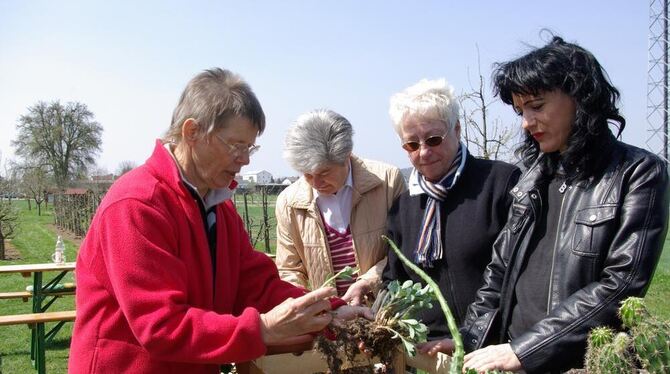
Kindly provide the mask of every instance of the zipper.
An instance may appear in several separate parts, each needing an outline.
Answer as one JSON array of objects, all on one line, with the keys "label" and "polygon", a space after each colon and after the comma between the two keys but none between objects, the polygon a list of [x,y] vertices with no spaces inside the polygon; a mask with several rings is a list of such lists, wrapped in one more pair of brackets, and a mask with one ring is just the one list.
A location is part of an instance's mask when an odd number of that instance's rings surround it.
[{"label": "zipper", "polygon": [[[553,278],[555,265],[556,255],[556,250],[558,242],[560,230],[562,219],[565,196],[563,196],[559,213],[559,217],[557,226],[556,231],[555,242],[553,248],[552,258],[552,262],[550,274],[550,282],[548,292],[547,309],[546,313],[549,315],[551,308],[552,298]],[[565,181],[559,189],[559,193],[563,194],[567,188]]]}]

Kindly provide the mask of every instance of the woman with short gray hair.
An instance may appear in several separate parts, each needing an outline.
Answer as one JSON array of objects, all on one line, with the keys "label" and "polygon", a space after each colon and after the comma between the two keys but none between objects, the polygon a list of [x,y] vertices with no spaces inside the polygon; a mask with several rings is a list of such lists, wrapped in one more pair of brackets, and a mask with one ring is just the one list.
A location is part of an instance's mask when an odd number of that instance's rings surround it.
[{"label": "woman with short gray hair", "polygon": [[182,95],[165,138],[157,140],[152,154],[145,164],[125,174],[109,189],[98,209],[80,249],[77,260],[77,313],[70,350],[69,373],[157,373],[174,372],[219,374],[221,363],[250,361],[263,355],[267,346],[291,342],[310,341],[312,333],[322,329],[335,318],[346,319],[359,315],[370,317],[369,309],[344,305],[344,301],[333,297],[337,290],[327,287],[309,292],[281,281],[275,266],[266,255],[253,249],[248,236],[230,198],[236,185],[234,177],[258,147],[254,142],[265,126],[263,111],[251,88],[237,75],[227,70],[215,68],[200,73],[188,84]]},{"label": "woman with short gray hair", "polygon": [[393,202],[405,189],[405,184],[398,168],[380,162],[361,159],[352,154],[353,144],[353,130],[349,121],[341,115],[331,110],[321,109],[302,114],[288,130],[285,140],[284,157],[291,166],[304,175],[280,194],[276,206],[277,228],[277,265],[282,279],[303,287],[319,287],[329,276],[348,266],[359,267],[359,275],[351,280],[336,280],[337,292],[344,300],[356,305],[363,303],[365,295],[378,289],[382,272],[386,263],[386,247],[380,236],[386,232],[386,216]]}]

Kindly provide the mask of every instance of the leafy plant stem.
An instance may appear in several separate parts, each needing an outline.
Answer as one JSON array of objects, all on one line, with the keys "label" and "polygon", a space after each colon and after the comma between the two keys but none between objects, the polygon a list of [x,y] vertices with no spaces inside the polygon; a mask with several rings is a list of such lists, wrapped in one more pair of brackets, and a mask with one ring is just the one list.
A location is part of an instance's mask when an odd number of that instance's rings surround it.
[{"label": "leafy plant stem", "polygon": [[463,366],[464,352],[463,342],[454,317],[448,305],[437,284],[421,269],[404,256],[395,243],[390,239],[383,235],[382,238],[387,241],[392,249],[403,263],[419,275],[431,288],[439,303],[447,321],[448,327],[451,333],[455,348],[450,365],[450,374],[456,374],[461,372]]}]

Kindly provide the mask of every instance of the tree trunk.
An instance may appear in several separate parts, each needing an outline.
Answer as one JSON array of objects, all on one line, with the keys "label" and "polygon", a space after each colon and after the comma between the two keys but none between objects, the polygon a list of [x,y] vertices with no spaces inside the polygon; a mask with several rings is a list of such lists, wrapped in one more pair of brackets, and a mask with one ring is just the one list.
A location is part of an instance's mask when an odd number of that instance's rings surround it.
[{"label": "tree trunk", "polygon": [[38,210],[38,216],[41,216],[41,203],[36,202],[36,203]]},{"label": "tree trunk", "polygon": [[28,207],[29,209],[27,210],[31,211],[32,209],[31,203],[31,199],[29,198],[27,199],[28,203]]},{"label": "tree trunk", "polygon": [[0,260],[5,260],[5,246],[4,235],[3,237],[1,230],[0,233]]}]

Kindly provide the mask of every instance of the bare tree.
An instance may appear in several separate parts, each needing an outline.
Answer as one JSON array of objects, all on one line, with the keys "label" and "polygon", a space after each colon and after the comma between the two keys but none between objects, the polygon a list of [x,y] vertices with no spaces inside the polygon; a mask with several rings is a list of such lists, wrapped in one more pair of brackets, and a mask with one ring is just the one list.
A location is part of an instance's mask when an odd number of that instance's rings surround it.
[{"label": "bare tree", "polygon": [[[462,109],[462,127],[465,141],[469,149],[472,149],[474,153],[485,159],[497,159],[504,158],[509,153],[508,143],[512,139],[513,133],[510,127],[504,126],[499,118],[491,119],[489,116],[489,110],[492,104],[496,102],[496,99],[490,99],[486,93],[486,82],[478,65],[478,74],[479,80],[476,86],[471,85],[471,91],[462,94],[459,99]],[[477,50],[479,65],[479,50]]]},{"label": "bare tree", "polygon": [[134,161],[125,160],[120,163],[116,171],[116,177],[120,177],[120,176],[137,167],[137,165]]},{"label": "bare tree", "polygon": [[94,161],[94,156],[100,151],[102,128],[94,119],[93,113],[83,103],[73,102],[62,105],[58,100],[50,103],[40,102],[28,108],[28,113],[20,117],[17,126],[17,137],[12,143],[16,148],[16,154],[26,160],[42,165],[48,165],[58,187],[64,188],[73,176],[82,174]]},{"label": "bare tree", "polygon": [[5,251],[5,240],[13,238],[16,232],[17,227],[18,223],[18,215],[17,211],[9,202],[0,200],[0,259],[4,260],[6,258]]},{"label": "bare tree", "polygon": [[20,196],[20,184],[19,171],[14,162],[9,161],[4,164],[4,176],[0,176],[0,199],[4,198],[8,200],[9,203],[11,203],[12,199]]},{"label": "bare tree", "polygon": [[34,200],[37,206],[38,211],[38,215],[41,215],[41,204],[46,201],[47,193],[50,183],[50,179],[45,166],[39,165],[24,164],[16,167],[21,171],[20,177],[22,189],[27,196],[28,201]]}]

